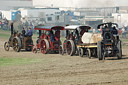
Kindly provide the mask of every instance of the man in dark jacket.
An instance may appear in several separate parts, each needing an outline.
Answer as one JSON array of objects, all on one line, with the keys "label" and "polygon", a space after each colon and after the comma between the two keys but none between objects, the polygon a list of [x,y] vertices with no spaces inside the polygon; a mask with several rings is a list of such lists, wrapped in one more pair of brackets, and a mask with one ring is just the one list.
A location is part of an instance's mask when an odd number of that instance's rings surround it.
[{"label": "man in dark jacket", "polygon": [[23,27],[22,34],[23,38],[24,37],[26,32],[24,28]]}]

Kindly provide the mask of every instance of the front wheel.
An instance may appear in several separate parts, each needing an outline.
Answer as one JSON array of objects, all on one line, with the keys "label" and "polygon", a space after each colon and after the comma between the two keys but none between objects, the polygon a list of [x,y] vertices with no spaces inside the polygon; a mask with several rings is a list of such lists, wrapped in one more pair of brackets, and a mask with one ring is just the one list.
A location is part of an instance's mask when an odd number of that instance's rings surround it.
[{"label": "front wheel", "polygon": [[41,53],[46,54],[48,53],[49,49],[49,44],[48,40],[44,39],[42,41],[41,39],[40,45],[40,49]]},{"label": "front wheel", "polygon": [[10,47],[8,42],[6,42],[5,41],[4,46],[5,51],[9,51],[9,49]]},{"label": "front wheel", "polygon": [[122,57],[122,50],[121,41],[118,41],[117,46],[119,52],[117,54],[118,59],[121,59]]},{"label": "front wheel", "polygon": [[37,53],[37,48],[35,46],[32,50],[33,53]]},{"label": "front wheel", "polygon": [[102,43],[99,41],[97,44],[97,55],[99,60],[103,60],[103,54],[102,51],[103,53],[102,48]]}]

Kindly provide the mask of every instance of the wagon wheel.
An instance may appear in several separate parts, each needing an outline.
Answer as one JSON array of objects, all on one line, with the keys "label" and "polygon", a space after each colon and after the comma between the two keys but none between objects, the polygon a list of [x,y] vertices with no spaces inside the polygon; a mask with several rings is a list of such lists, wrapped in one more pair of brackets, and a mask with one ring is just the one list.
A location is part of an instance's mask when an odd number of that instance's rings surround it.
[{"label": "wagon wheel", "polygon": [[92,55],[96,58],[97,58],[97,49],[92,49],[93,51]]},{"label": "wagon wheel", "polygon": [[17,37],[16,36],[13,40],[13,50],[17,52],[19,52],[21,48],[21,42],[19,38]]},{"label": "wagon wheel", "polygon": [[68,40],[66,44],[66,51],[68,55],[73,56],[75,53],[75,45],[73,41],[74,40]]},{"label": "wagon wheel", "polygon": [[49,49],[49,44],[48,40],[44,39],[42,41],[41,39],[40,45],[40,49],[41,53],[46,54],[48,53]]},{"label": "wagon wheel", "polygon": [[33,41],[30,39],[28,40],[27,40],[25,44],[26,44],[26,46],[25,50],[28,51],[32,51],[32,46],[29,45],[33,45]]},{"label": "wagon wheel", "polygon": [[122,50],[121,41],[119,39],[117,46],[119,53],[117,53],[118,60],[119,59],[123,58],[122,57]]},{"label": "wagon wheel", "polygon": [[96,44],[98,45],[97,48],[97,55],[99,60],[103,60],[103,56],[102,49],[102,43],[100,41]]},{"label": "wagon wheel", "polygon": [[91,59],[91,50],[89,49],[88,48],[86,54],[89,59]]},{"label": "wagon wheel", "polygon": [[5,51],[9,51],[10,45],[9,47],[9,42],[5,42],[4,45],[4,47]]},{"label": "wagon wheel", "polygon": [[79,48],[79,52],[78,52],[80,57],[83,57],[84,53],[84,52],[83,48]]}]

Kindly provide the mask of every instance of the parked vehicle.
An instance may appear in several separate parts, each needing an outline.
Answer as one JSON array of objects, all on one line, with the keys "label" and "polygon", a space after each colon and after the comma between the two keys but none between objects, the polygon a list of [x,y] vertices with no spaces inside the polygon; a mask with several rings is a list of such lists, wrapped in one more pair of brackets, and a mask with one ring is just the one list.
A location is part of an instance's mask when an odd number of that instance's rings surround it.
[{"label": "parked vehicle", "polygon": [[50,53],[58,53],[59,51],[59,46],[61,45],[60,36],[60,30],[64,30],[64,27],[60,26],[37,26],[33,29],[38,30],[39,30],[39,36],[36,43],[37,43],[35,47],[33,49],[34,54],[37,50],[38,49],[39,49],[41,53],[45,54]]}]

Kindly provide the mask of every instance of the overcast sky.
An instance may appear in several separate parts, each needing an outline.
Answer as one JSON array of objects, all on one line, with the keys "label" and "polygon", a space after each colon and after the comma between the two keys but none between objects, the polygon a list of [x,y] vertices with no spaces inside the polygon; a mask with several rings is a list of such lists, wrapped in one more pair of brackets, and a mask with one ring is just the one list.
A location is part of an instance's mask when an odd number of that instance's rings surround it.
[{"label": "overcast sky", "polygon": [[[128,0],[33,0],[33,3],[34,6],[46,6],[44,7],[49,6],[51,6],[53,3],[53,7],[75,7],[79,8],[90,7],[106,7],[121,6],[128,6]],[[13,1],[13,6],[14,5],[17,5],[17,2],[14,1],[32,1],[32,0],[0,0],[0,5],[3,5],[4,6],[5,1],[9,1]],[[6,5],[12,4],[12,3],[9,2],[9,3],[6,2]]]},{"label": "overcast sky", "polygon": [[33,0],[33,5],[38,6],[51,6],[52,3],[54,7],[76,7],[80,8],[83,7],[104,7],[119,6],[128,6],[128,0]]}]

